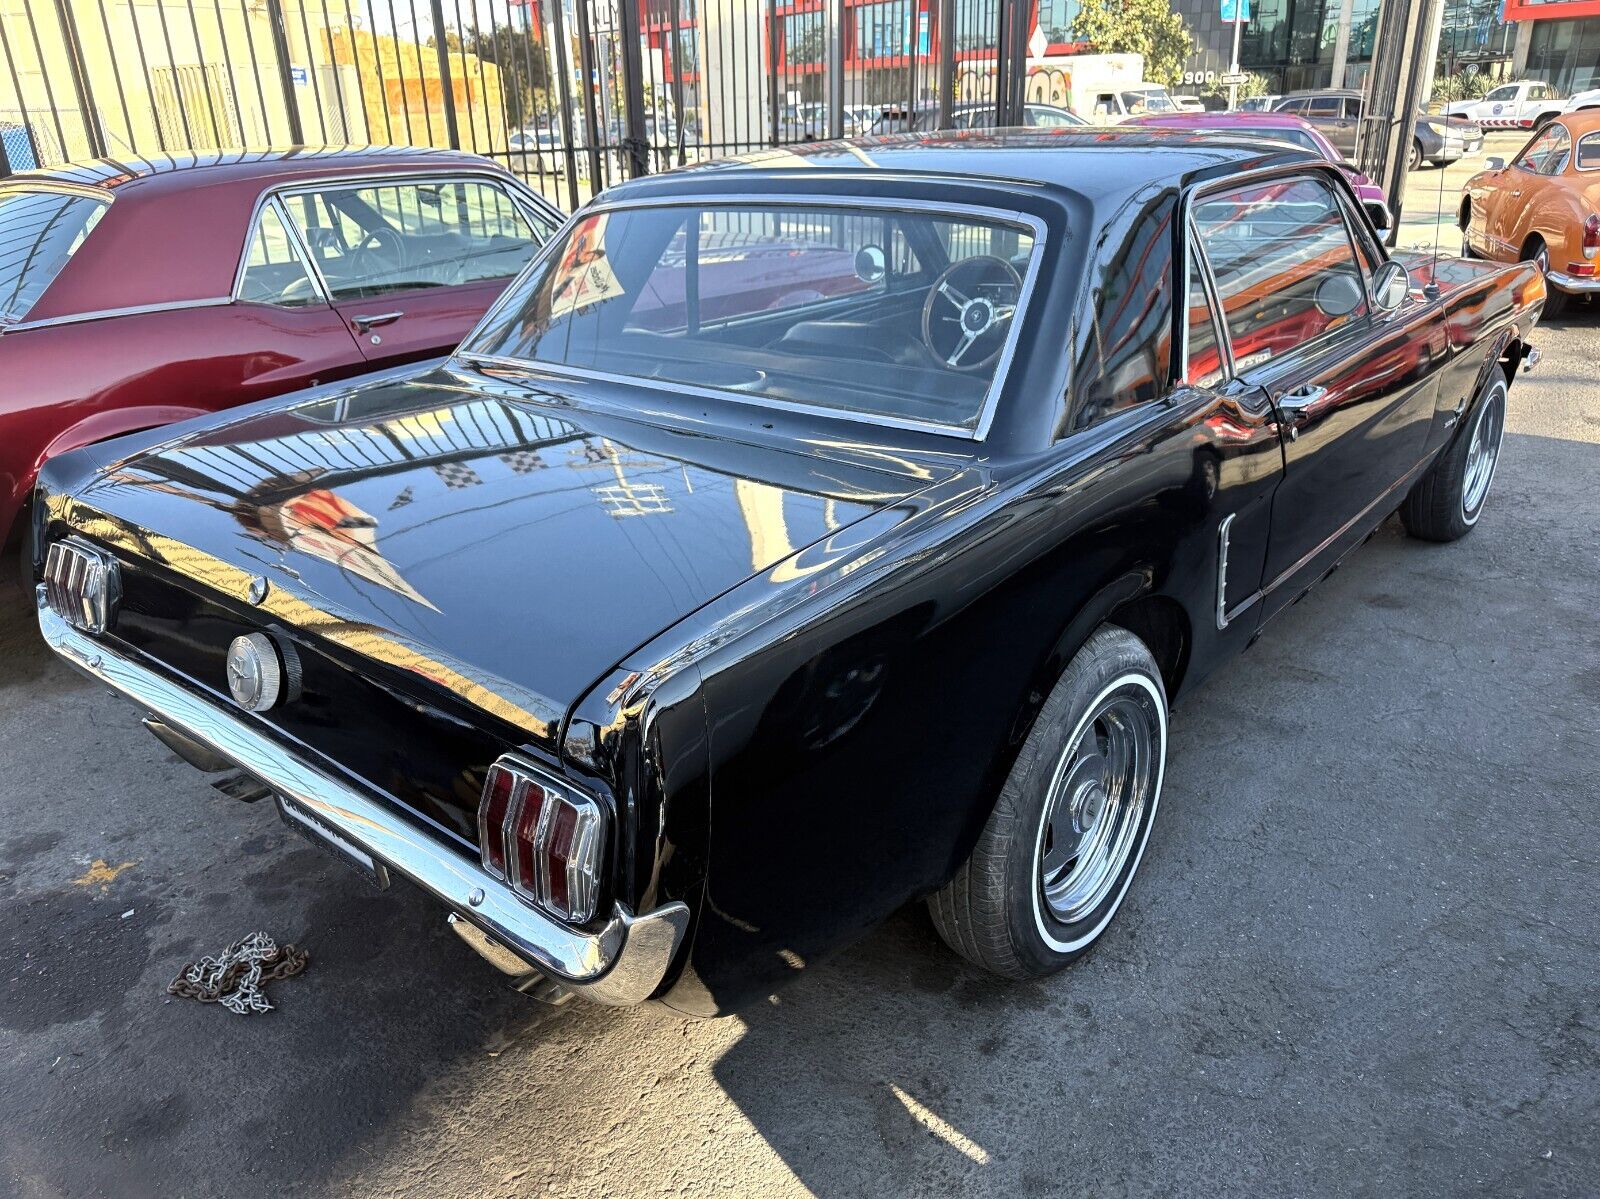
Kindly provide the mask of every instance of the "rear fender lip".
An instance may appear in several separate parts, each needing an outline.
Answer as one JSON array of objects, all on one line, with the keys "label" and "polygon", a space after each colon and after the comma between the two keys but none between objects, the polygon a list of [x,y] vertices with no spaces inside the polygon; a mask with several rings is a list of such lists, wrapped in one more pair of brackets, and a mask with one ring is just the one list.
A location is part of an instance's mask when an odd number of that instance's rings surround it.
[{"label": "rear fender lip", "polygon": [[294,753],[247,715],[230,711],[177,681],[148,668],[110,644],[76,630],[48,606],[41,587],[36,591],[40,629],[47,644],[71,665],[112,688],[193,743],[233,763],[326,824],[390,870],[415,883],[506,951],[569,991],[602,1004],[627,1005],[644,1001],[660,988],[681,947],[691,918],[687,905],[677,900],[637,917],[619,902],[603,925],[590,931],[570,928],[530,907],[458,848],[450,847],[407,822],[388,803]]}]

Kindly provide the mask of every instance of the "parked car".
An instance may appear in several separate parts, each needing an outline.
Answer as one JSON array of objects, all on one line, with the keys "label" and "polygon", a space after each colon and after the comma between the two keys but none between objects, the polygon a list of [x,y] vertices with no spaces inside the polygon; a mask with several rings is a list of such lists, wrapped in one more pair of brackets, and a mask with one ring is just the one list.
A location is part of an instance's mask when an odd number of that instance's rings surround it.
[{"label": "parked car", "polygon": [[1553,315],[1565,307],[1569,299],[1600,293],[1596,259],[1600,252],[1600,111],[1586,111],[1556,118],[1535,135],[1510,163],[1492,156],[1484,169],[1466,182],[1458,215],[1465,255],[1501,262],[1533,261],[1543,273],[1549,290],[1545,311]]},{"label": "parked car", "polygon": [[1200,114],[1186,113],[1157,115],[1130,119],[1129,125],[1216,131],[1241,137],[1267,138],[1297,145],[1338,166],[1346,176],[1374,228],[1381,235],[1387,235],[1391,222],[1385,191],[1341,155],[1318,129],[1303,119],[1288,113],[1247,112],[1216,112]]},{"label": "parked car", "polygon": [[[1352,89],[1322,89],[1290,93],[1279,101],[1274,111],[1300,116],[1318,128],[1344,157],[1353,159],[1365,101],[1360,92]],[[1466,119],[1433,116],[1419,111],[1415,118],[1409,168],[1418,171],[1424,162],[1441,167],[1480,150],[1484,139],[1481,128]]]},{"label": "parked car", "polygon": [[[923,103],[913,107],[898,105],[884,106],[871,127],[871,133],[876,136],[907,132],[930,132],[939,129],[939,109],[937,103]],[[1021,127],[1034,128],[1058,128],[1083,126],[1089,123],[1069,110],[1048,104],[1028,102],[1024,106]],[[960,130],[993,128],[995,124],[994,104],[968,103],[952,105],[950,128]]]},{"label": "parked car", "polygon": [[1446,104],[1442,110],[1446,115],[1470,119],[1482,127],[1491,129],[1540,128],[1565,110],[1566,100],[1562,92],[1554,86],[1539,80],[1521,80],[1495,87],[1481,99],[1459,101]]},{"label": "parked car", "polygon": [[1273,110],[1278,101],[1282,99],[1281,94],[1268,94],[1259,96],[1242,98],[1238,103],[1237,112],[1269,112]]},{"label": "parked car", "polygon": [[387,148],[382,150],[278,151],[90,162],[0,179],[0,460],[0,542],[4,542],[44,460],[78,446],[366,371],[445,354],[461,339],[560,222],[560,213],[489,161],[465,154]]},{"label": "parked car", "polygon": [[1596,109],[1600,109],[1600,89],[1589,89],[1574,94],[1565,104],[1564,111],[1570,113]]},{"label": "parked car", "polygon": [[[943,938],[979,967],[1009,977],[1040,975],[1072,962],[1103,936],[1142,862],[1168,769],[1169,706],[1244,647],[1397,509],[1413,535],[1442,542],[1468,533],[1484,509],[1499,452],[1507,392],[1530,349],[1544,287],[1534,268],[1451,260],[1413,280],[1358,218],[1342,171],[1274,140],[1246,146],[1202,135],[1097,129],[940,136],[792,147],[809,171],[764,156],[622,183],[573,218],[450,359],[387,379],[345,384],[55,458],[41,474],[33,545],[42,635],[61,657],[127,696],[163,741],[240,797],[274,795],[286,821],[380,881],[401,874],[441,901],[457,932],[524,989],[717,1014],[763,997],[908,902],[927,897]],[[730,281],[740,255],[767,247],[739,304]],[[716,316],[701,310],[700,272],[723,272]],[[853,285],[817,295],[844,254]]]},{"label": "parked car", "polygon": [[1181,113],[1203,113],[1208,110],[1205,103],[1200,97],[1173,93],[1169,95],[1173,104]]}]

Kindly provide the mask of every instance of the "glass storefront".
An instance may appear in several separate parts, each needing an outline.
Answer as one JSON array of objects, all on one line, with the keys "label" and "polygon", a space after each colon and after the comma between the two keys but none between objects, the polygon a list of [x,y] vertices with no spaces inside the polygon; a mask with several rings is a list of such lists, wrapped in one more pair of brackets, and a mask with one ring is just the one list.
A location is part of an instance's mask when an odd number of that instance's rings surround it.
[{"label": "glass storefront", "polygon": [[1526,69],[1527,76],[1542,79],[1569,95],[1579,91],[1600,87],[1600,16],[1580,19],[1538,21],[1534,23]]}]

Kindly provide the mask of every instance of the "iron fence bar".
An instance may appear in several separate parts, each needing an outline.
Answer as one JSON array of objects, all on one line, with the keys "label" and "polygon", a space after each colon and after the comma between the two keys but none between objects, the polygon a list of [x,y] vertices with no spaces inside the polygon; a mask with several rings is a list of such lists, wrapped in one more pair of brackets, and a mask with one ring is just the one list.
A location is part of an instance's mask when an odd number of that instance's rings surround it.
[{"label": "iron fence bar", "polygon": [[55,0],[55,6],[74,91],[77,98],[90,156],[94,158],[106,157],[106,145],[96,109],[76,23],[67,0]]},{"label": "iron fence bar", "polygon": [[591,196],[599,190],[602,181],[600,143],[593,96],[595,76],[594,52],[588,8],[589,0],[574,0],[574,12],[577,20],[580,64],[580,94],[583,108],[587,149],[590,167],[590,186]]},{"label": "iron fence bar", "polygon": [[116,92],[128,135],[128,146],[131,152],[134,133],[124,85],[118,60],[117,47],[114,45],[104,0],[97,0],[97,7],[111,65]]},{"label": "iron fence bar", "polygon": [[[36,146],[36,140],[32,134],[31,123],[21,84],[21,78],[17,70],[6,28],[6,23],[0,20],[0,51],[3,51],[9,75],[15,90],[24,133],[31,149]],[[34,157],[37,166],[38,155],[35,149]],[[0,149],[3,149],[3,139],[0,139]],[[7,168],[9,173],[9,158],[7,158]]]},{"label": "iron fence bar", "polygon": [[[323,7],[321,27],[328,60],[327,65],[333,81],[334,100],[338,108],[339,142],[348,144],[350,140],[348,110],[344,97],[340,66],[334,46],[332,28],[329,22],[327,9]],[[319,116],[322,116],[324,139],[328,136],[327,122],[319,99]],[[307,43],[309,56],[310,40],[308,36]],[[308,69],[314,68],[314,64],[308,64]]]},{"label": "iron fence bar", "polygon": [[844,111],[845,101],[844,45],[844,0],[828,0],[826,20],[826,67],[828,90],[829,136],[834,139],[845,137]]},{"label": "iron fence bar", "polygon": [[[41,42],[31,5],[24,5],[24,11],[46,93],[46,98],[57,137],[57,145],[64,158],[67,153],[65,135],[50,79],[49,73],[46,69]],[[13,77],[16,81],[20,100],[21,88],[20,76],[13,70]]]},{"label": "iron fence bar", "polygon": [[247,141],[244,128],[244,117],[235,97],[235,72],[229,43],[222,19],[219,0],[213,0],[213,7],[217,25],[218,38],[221,45],[227,77],[227,92],[224,98],[234,100],[234,115],[237,122],[239,143],[243,144]]},{"label": "iron fence bar", "polygon": [[777,5],[777,0],[768,0],[768,29],[766,41],[766,65],[769,97],[769,144],[774,147],[779,146],[779,109],[777,63],[779,51]]},{"label": "iron fence bar", "polygon": [[357,80],[358,96],[361,107],[362,127],[369,143],[374,140],[363,73],[361,69],[361,59],[354,21],[350,6],[350,0],[345,0],[345,35]]},{"label": "iron fence bar", "polygon": [[299,113],[290,60],[287,26],[283,10],[283,0],[265,0],[271,37],[277,62],[277,71],[285,105],[291,144],[304,145],[305,139],[302,121]]},{"label": "iron fence bar", "polygon": [[178,73],[174,49],[164,6],[156,5],[156,11],[164,43],[168,57],[168,69],[171,74],[178,102],[175,106],[179,116],[186,148],[192,150],[194,146],[194,139],[187,113],[187,105],[182,94],[181,78]]},{"label": "iron fence bar", "polygon": [[299,7],[301,21],[303,44],[308,60],[305,66],[306,73],[311,86],[320,129],[320,141],[326,145],[329,141],[327,117],[320,84],[317,78],[316,64],[311,59],[313,45],[305,3],[302,1]]},{"label": "iron fence bar", "polygon": [[446,133],[450,148],[459,150],[461,146],[447,41],[442,0],[430,0],[431,13],[435,35],[437,57]]},{"label": "iron fence bar", "polygon": [[686,119],[683,102],[683,81],[681,11],[681,0],[671,0],[671,32],[670,55],[665,57],[663,61],[670,63],[674,130],[677,154],[677,166],[683,166],[687,163],[686,146]]},{"label": "iron fence bar", "polygon": [[[500,126],[509,152],[509,114],[506,109],[507,100],[506,79],[516,83],[516,71],[508,71],[499,61],[500,45],[494,11],[491,7],[489,36],[500,80]],[[462,19],[460,0],[455,0],[455,13],[461,48],[462,71],[465,84],[469,136],[474,150],[478,149],[477,130],[470,72],[467,62],[467,48],[464,34],[465,26]],[[489,94],[486,81],[483,34],[477,23],[477,5],[473,4],[474,57],[477,63],[481,97],[487,110]],[[486,109],[484,129],[489,142],[489,151],[493,152],[494,141],[490,114]],[[506,167],[510,169],[509,153]],[[520,113],[520,95],[518,99]]]},{"label": "iron fence bar", "polygon": [[[570,204],[574,210],[580,205],[577,179],[577,156],[573,135],[571,81],[571,73],[562,3],[558,2],[552,5],[555,47],[556,71],[559,82],[558,94],[559,114]],[[531,6],[529,20],[533,20]]]},{"label": "iron fence bar", "polygon": [[[221,148],[224,141],[222,130],[211,94],[206,64],[202,62],[199,66],[199,83],[206,102],[206,107],[217,148]],[[194,8],[194,0],[187,0],[187,6],[192,32],[197,49],[201,44],[198,22]],[[174,76],[178,76],[179,69],[174,65]]]},{"label": "iron fence bar", "polygon": [[5,138],[0,136],[0,179],[4,179],[13,173],[6,144]]},{"label": "iron fence bar", "polygon": [[[368,21],[372,27],[369,33],[372,46],[374,67],[377,77],[377,87],[385,125],[385,135],[389,144],[394,145],[392,116],[388,99],[387,86],[382,64],[382,53],[375,24],[372,2],[368,0]],[[346,11],[352,49],[352,56],[356,61],[357,74],[360,79],[360,58],[353,17],[349,5],[350,0],[346,0]],[[373,132],[370,127],[370,116],[366,112],[365,91],[362,83],[364,118],[368,126],[369,138]]]},{"label": "iron fence bar", "polygon": [[[146,88],[149,89],[151,76],[143,38],[136,10],[130,9],[131,22],[133,30],[135,47],[139,57],[141,77],[146,82]],[[157,115],[154,120],[154,124],[158,147],[164,153],[168,149],[166,135],[160,119]]]},{"label": "iron fence bar", "polygon": [[649,174],[648,145],[645,139],[644,108],[645,85],[641,45],[640,0],[615,0],[618,10],[618,28],[622,43],[620,58],[623,92],[624,158],[628,165],[629,178]]},{"label": "iron fence bar", "polygon": [[[251,26],[250,0],[240,0],[241,17],[246,36],[248,52],[252,68],[251,73],[254,79],[259,102],[265,143],[271,144],[273,140],[272,127],[269,109],[266,101],[260,61],[257,56],[253,33]],[[219,28],[221,23],[220,0],[217,0],[218,6]]]},{"label": "iron fence bar", "polygon": [[940,129],[951,128],[955,73],[956,11],[955,0],[938,0],[938,24],[935,31],[938,41],[937,88],[938,111],[937,124]]},{"label": "iron fence bar", "polygon": [[[421,105],[428,146],[434,144],[434,138],[432,119],[432,106],[428,99],[426,75],[422,63],[419,44],[419,52],[415,64],[421,89]],[[415,38],[418,19],[415,0],[410,0],[410,26]],[[407,143],[411,144],[413,136],[410,128],[409,105],[407,105]],[[397,64],[400,58],[399,49],[398,26],[391,24],[395,31]],[[393,0],[390,0],[391,18],[393,18]]]}]

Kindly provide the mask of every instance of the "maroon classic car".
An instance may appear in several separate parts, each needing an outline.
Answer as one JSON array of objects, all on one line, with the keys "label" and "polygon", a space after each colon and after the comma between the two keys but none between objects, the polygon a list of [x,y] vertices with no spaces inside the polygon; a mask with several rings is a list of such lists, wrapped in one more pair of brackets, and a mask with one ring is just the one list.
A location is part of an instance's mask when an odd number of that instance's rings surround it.
[{"label": "maroon classic car", "polygon": [[71,448],[343,377],[440,355],[454,348],[563,218],[561,213],[488,160],[454,152],[386,148],[265,151],[85,163],[0,179],[0,544],[6,541],[43,461]]}]

